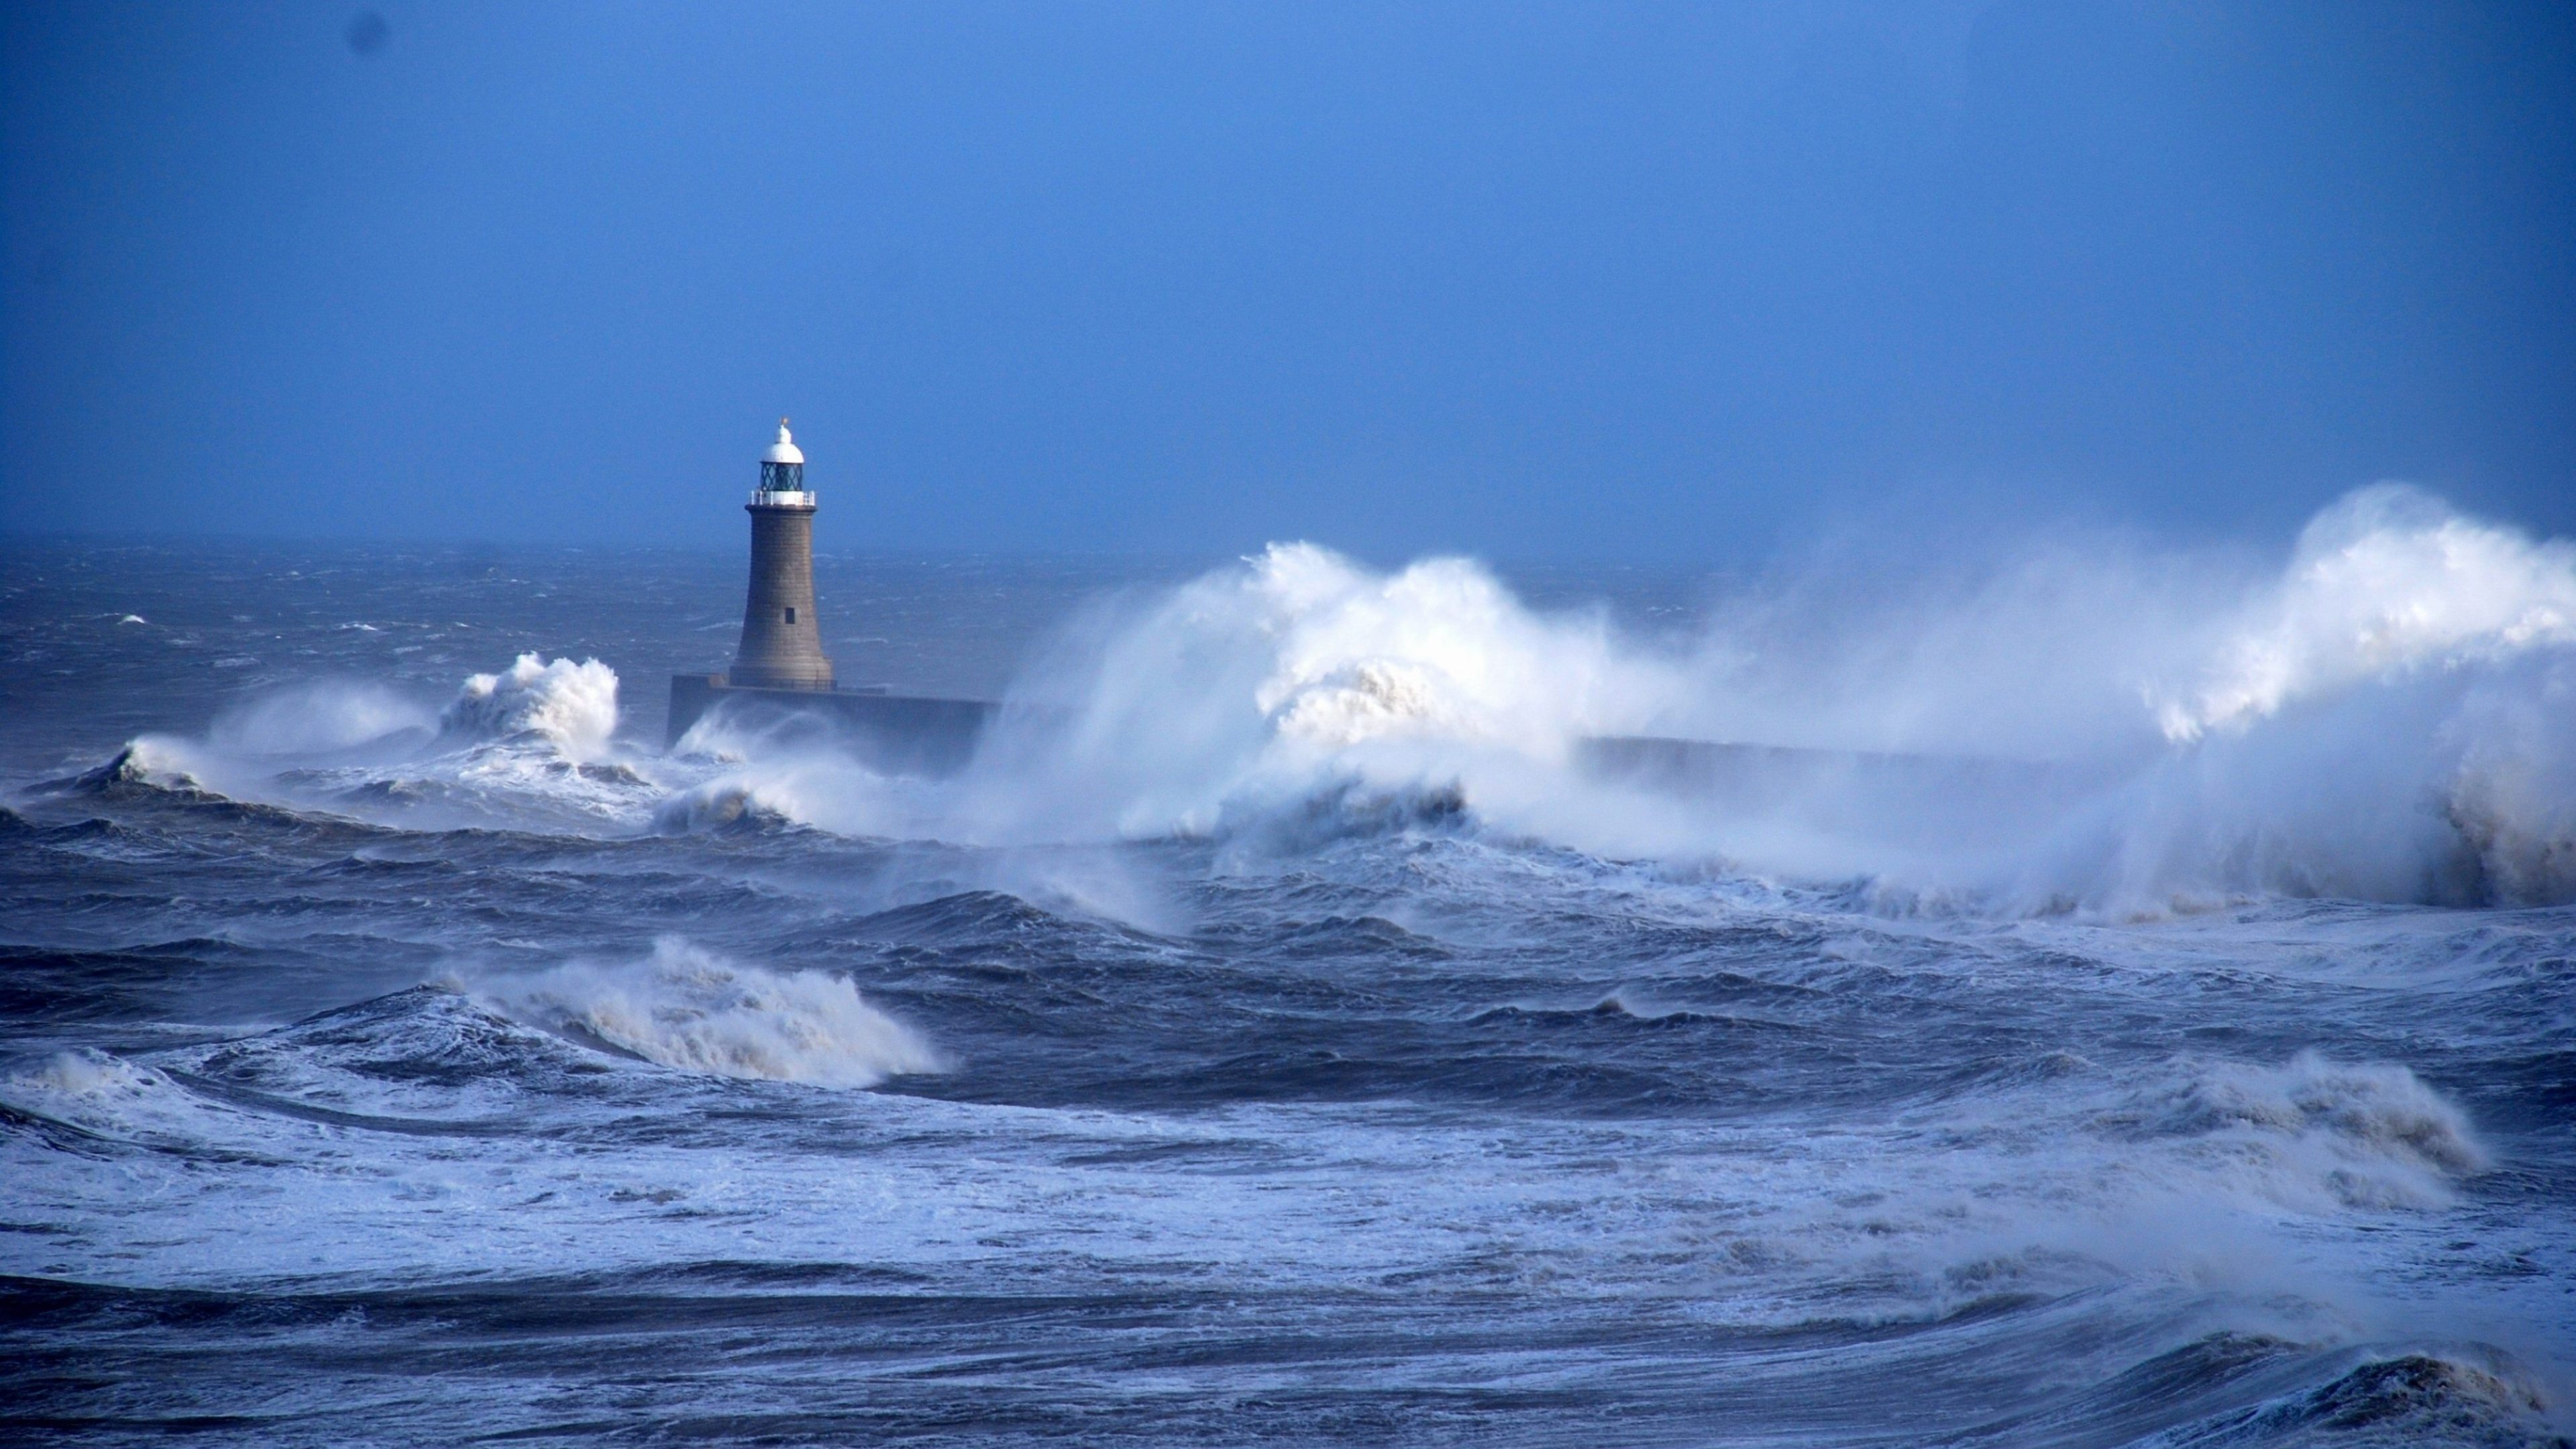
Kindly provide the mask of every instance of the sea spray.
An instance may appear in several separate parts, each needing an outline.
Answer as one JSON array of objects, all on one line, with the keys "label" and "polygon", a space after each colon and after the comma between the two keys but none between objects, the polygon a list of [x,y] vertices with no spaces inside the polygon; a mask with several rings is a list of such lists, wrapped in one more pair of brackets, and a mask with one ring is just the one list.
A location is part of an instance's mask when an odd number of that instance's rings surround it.
[{"label": "sea spray", "polygon": [[[1835,737],[1802,723],[1803,680],[1764,660],[1792,642],[1741,627],[1780,614],[1734,608],[1691,650],[1623,638],[1600,614],[1538,614],[1470,561],[1432,559],[1383,576],[1309,545],[1285,546],[1069,632],[1024,678],[996,741],[942,808],[946,826],[977,839],[1109,838],[1235,830],[1269,812],[1302,816],[1357,787],[1450,794],[1488,825],[1613,855],[1710,855],[1807,879],[1873,877],[2022,911],[2064,902],[2124,913],[2273,893],[2435,901],[2552,901],[2576,896],[2576,791],[2558,699],[2576,651],[2576,552],[2459,516],[2418,490],[2366,488],[2319,515],[2275,579],[2213,589],[2214,564],[2040,570],[1961,597],[1990,616],[1975,678],[1945,701],[1920,669],[1887,680],[1826,668],[1842,692],[1823,719],[1946,720],[1922,765],[1834,755]],[[1802,751],[1761,801],[1710,801],[1607,785],[1569,757],[1588,736],[1697,729],[1722,718],[1766,727],[1750,744]],[[1893,658],[1970,632],[1935,610],[1835,644],[1846,658]],[[2057,718],[2049,768],[2013,769],[2019,715]],[[2090,699],[2068,695],[2069,680],[2093,680]]]},{"label": "sea spray", "polygon": [[1463,559],[1430,559],[1382,576],[1313,544],[1280,545],[1151,600],[1100,613],[1069,630],[1018,681],[994,739],[960,790],[961,814],[995,837],[1130,836],[1206,832],[1267,802],[1293,810],[1356,779],[1381,786],[1451,785],[1467,760],[1491,756],[1561,764],[1581,735],[1637,727],[1678,684],[1661,660],[1621,644],[1601,614],[1544,615],[1526,608],[1483,568]]},{"label": "sea spray", "polygon": [[525,733],[537,734],[570,754],[585,757],[598,754],[607,744],[617,724],[617,675],[599,659],[546,661],[534,653],[524,653],[503,673],[472,675],[439,717],[442,733],[470,738],[502,738]]},{"label": "sea spray", "polygon": [[2308,524],[2280,581],[2249,604],[2194,688],[2153,697],[2161,728],[2174,741],[2194,741],[2213,728],[2243,729],[2299,700],[2417,671],[2457,669],[2576,644],[2576,546],[2564,540],[2536,543],[2514,530],[2464,518],[2428,493],[2400,484],[2356,490]]},{"label": "sea spray", "polygon": [[[1541,840],[1608,857],[1712,862],[1785,882],[1867,884],[1877,898],[1976,911],[2153,914],[2283,895],[2470,904],[2576,900],[2576,548],[2466,517],[2411,488],[2363,489],[2322,512],[2277,566],[2095,542],[1998,549],[1982,573],[1878,577],[1864,607],[1801,607],[1811,595],[1746,588],[1718,601],[1698,637],[1635,637],[1600,610],[1534,610],[1474,561],[1434,558],[1382,573],[1310,544],[1283,544],[1179,586],[1106,601],[1066,624],[1030,658],[968,770],[934,781],[861,768],[824,729],[702,721],[669,757],[642,757],[616,741],[618,679],[605,663],[528,655],[465,682],[427,737],[423,711],[364,685],[301,685],[237,706],[203,740],[151,739],[157,769],[242,798],[320,803],[368,818],[667,833],[777,819],[850,835],[1029,847],[1160,838],[1307,841],[1339,820],[1364,833],[1393,818]],[[1587,742],[1643,734],[1747,745],[1766,771],[1760,790],[1714,793],[1679,781],[1605,775]],[[1347,812],[1360,799],[1438,802],[1438,810]]]},{"label": "sea spray", "polygon": [[369,747],[417,746],[421,741],[413,736],[437,723],[432,712],[393,690],[365,680],[323,680],[303,682],[267,691],[221,712],[207,729],[206,744],[229,755],[278,757],[301,760]]}]

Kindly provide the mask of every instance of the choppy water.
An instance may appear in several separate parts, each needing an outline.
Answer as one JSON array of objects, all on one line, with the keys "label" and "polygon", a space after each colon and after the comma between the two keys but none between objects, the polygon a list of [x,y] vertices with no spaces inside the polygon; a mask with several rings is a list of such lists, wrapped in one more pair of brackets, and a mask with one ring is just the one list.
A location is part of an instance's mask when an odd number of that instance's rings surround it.
[{"label": "choppy water", "polygon": [[[937,1441],[2201,1444],[2559,1443],[2576,1374],[2576,912],[2543,885],[2470,907],[2280,888],[2308,813],[2286,807],[2158,910],[2060,885],[2087,852],[2052,834],[2020,862],[1820,869],[1817,831],[1730,834],[1690,801],[1598,796],[1560,769],[1566,731],[1683,729],[1689,718],[1555,713],[1565,679],[1624,681],[1647,665],[1582,649],[1686,617],[1697,586],[1670,579],[1550,577],[1548,597],[1615,596],[1606,617],[1536,616],[1450,575],[1352,581],[1273,557],[1261,595],[1329,626],[1202,627],[1243,574],[1170,592],[1181,571],[1000,563],[824,562],[826,640],[849,678],[1050,702],[963,782],[876,781],[817,741],[703,737],[660,751],[662,677],[724,662],[740,600],[735,561],[687,556],[18,546],[0,592],[0,1275],[0,1435],[14,1442]],[[2132,800],[2180,758],[2122,738],[2105,801]],[[1082,598],[1120,587],[1133,606],[1030,651]],[[2468,690],[2514,687],[2548,655],[2482,663]],[[2384,878],[2331,854],[2296,857],[2304,881]],[[1549,678],[1544,702],[1491,683],[1527,666]],[[2112,806],[2067,802],[2079,841]]]}]

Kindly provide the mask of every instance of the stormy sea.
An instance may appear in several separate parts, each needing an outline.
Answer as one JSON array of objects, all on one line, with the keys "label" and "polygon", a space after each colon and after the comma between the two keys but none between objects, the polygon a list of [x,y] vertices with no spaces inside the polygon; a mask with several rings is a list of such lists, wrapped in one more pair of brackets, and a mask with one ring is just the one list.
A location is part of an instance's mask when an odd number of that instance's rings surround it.
[{"label": "stormy sea", "polygon": [[744,588],[737,552],[16,541],[0,556],[0,1438],[11,1443],[1208,1443],[2204,1445],[2566,1444],[2576,1362],[2576,550],[2400,488],[2356,492],[2273,550],[2065,535],[1913,569],[1851,554],[1750,574],[1360,561],[1305,543],[1212,563],[823,557],[823,637],[845,683],[1003,702],[972,763],[944,779],[884,772],[831,728],[713,715],[666,739],[667,678],[732,657]]}]

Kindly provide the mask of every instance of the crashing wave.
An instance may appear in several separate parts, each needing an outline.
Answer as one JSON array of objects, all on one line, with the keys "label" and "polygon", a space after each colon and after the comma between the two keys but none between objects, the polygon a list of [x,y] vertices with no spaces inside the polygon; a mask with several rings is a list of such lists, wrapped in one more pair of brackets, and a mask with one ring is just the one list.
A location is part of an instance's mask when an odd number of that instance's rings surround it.
[{"label": "crashing wave", "polygon": [[2480,902],[2511,905],[2576,902],[2576,658],[2558,658],[2472,690],[2444,731],[2458,758],[2443,791],[2443,814],[2476,865],[2477,876],[2467,893]]},{"label": "crashing wave", "polygon": [[533,1024],[612,1047],[667,1067],[726,1076],[849,1087],[872,1087],[892,1075],[942,1071],[939,1054],[913,1030],[866,1003],[848,979],[816,971],[774,972],[734,962],[677,938],[663,938],[646,960],[615,965],[572,964],[530,979],[486,982],[482,989],[506,1012]]},{"label": "crashing wave", "polygon": [[1232,802],[1209,833],[1216,839],[1278,855],[1303,854],[1340,841],[1370,839],[1421,832],[1453,831],[1468,826],[1474,819],[1463,790],[1455,781],[1379,787],[1362,780],[1347,778],[1327,782],[1290,801]]},{"label": "crashing wave", "polygon": [[[1473,562],[1437,558],[1379,575],[1312,545],[1283,545],[1070,634],[1015,691],[1020,710],[938,814],[945,833],[986,840],[1249,835],[1269,816],[1294,840],[1354,799],[1448,793],[1487,826],[1612,857],[1702,857],[1807,881],[1873,880],[1897,896],[2130,915],[2274,895],[2514,904],[2576,899],[2576,734],[2563,726],[2576,682],[2576,550],[2461,517],[2412,489],[2365,489],[2320,515],[2279,577],[2228,608],[2080,598],[2101,570],[2044,574],[1990,629],[1900,619],[1877,627],[1939,639],[1977,635],[1990,658],[1964,683],[1834,664],[1794,668],[1805,634],[1713,635],[1690,657],[1621,640],[1602,617],[1533,612]],[[1781,762],[1764,789],[1706,794],[1678,782],[1611,778],[1592,766],[1599,736],[1718,728],[1692,719],[1765,723],[1785,748],[1738,752]],[[1941,720],[1945,750],[1909,755],[1812,748],[1833,741],[1800,734],[1809,674],[1837,680],[1833,719],[1875,718],[1900,745],[1911,720]],[[2069,721],[2058,763],[2024,766],[1978,755],[1978,734],[2034,710]],[[2127,653],[2147,676],[2200,677],[2188,690],[2144,686],[2117,715],[2057,695],[2113,682],[2092,660]],[[799,820],[872,816],[823,805],[824,782],[780,803]],[[2022,613],[2153,632],[2135,639],[2070,635]],[[1902,637],[1835,645],[1862,661],[1904,657]],[[1776,654],[1768,675],[1741,665]]]},{"label": "crashing wave", "polygon": [[160,1088],[166,1079],[158,1072],[94,1048],[84,1047],[56,1052],[34,1068],[10,1079],[10,1085],[72,1099],[104,1100],[144,1095]]},{"label": "crashing wave", "polygon": [[2101,804],[2060,845],[2073,851],[2047,874],[2052,887],[2106,902],[2144,903],[2271,893],[2469,904],[2546,904],[2576,899],[2576,677],[2576,547],[2465,518],[2420,491],[2389,485],[2352,494],[2309,525],[2286,571],[2228,623],[2192,691],[2148,693],[2174,752]]},{"label": "crashing wave", "polygon": [[522,655],[508,671],[469,677],[450,706],[434,716],[390,691],[353,680],[310,682],[260,694],[221,713],[202,738],[141,735],[105,765],[49,790],[108,798],[202,796],[240,803],[243,808],[314,811],[402,826],[498,825],[516,828],[629,829],[646,825],[667,787],[615,744],[617,676],[600,661],[541,660]]},{"label": "crashing wave", "polygon": [[56,1052],[29,1069],[0,1080],[0,1103],[39,1119],[62,1124],[97,1141],[184,1148],[202,1140],[215,1122],[231,1114],[191,1093],[158,1068],[89,1046]]},{"label": "crashing wave", "polygon": [[2576,546],[2564,541],[2535,543],[2515,531],[2466,519],[2423,491],[2394,484],[2358,490],[2319,515],[2304,531],[2285,576],[2246,610],[2247,617],[2210,663],[2204,682],[2188,695],[2158,700],[2158,719],[2168,738],[2189,742],[2215,729],[2243,729],[2292,703],[2393,674],[2501,661],[2538,648],[2576,644]]},{"label": "crashing wave", "polygon": [[575,756],[597,755],[606,745],[618,722],[617,676],[609,666],[594,658],[577,663],[563,657],[547,662],[534,653],[525,653],[504,673],[472,675],[438,719],[442,735],[496,740],[534,733]]},{"label": "crashing wave", "polygon": [[[1603,614],[1535,611],[1473,561],[1434,558],[1381,574],[1310,544],[1283,544],[1154,597],[1110,605],[1070,629],[1026,672],[966,775],[949,782],[902,781],[861,768],[826,729],[699,722],[673,754],[653,763],[620,756],[616,675],[605,663],[520,655],[506,671],[472,676],[436,719],[378,690],[334,686],[272,696],[231,713],[202,741],[155,741],[116,767],[158,787],[189,786],[396,819],[685,832],[787,821],[840,833],[1013,845],[1151,838],[1277,839],[1286,848],[1417,824],[1482,828],[1613,858],[1718,861],[1777,881],[1862,883],[1878,899],[1970,909],[2155,914],[2281,895],[2519,906],[2576,899],[2576,546],[2460,516],[2419,491],[2378,487],[2321,513],[2277,575],[2231,593],[2201,572],[2122,566],[2116,554],[1974,590],[1953,618],[1784,617],[1788,607],[1723,611],[1694,649],[1622,639]],[[1602,769],[1603,737],[1728,738],[1739,762],[1713,784]]]},{"label": "crashing wave", "polygon": [[2493,1161],[2461,1110],[2405,1068],[2395,1064],[2334,1062],[2311,1050],[2278,1067],[2222,1062],[2189,1066],[2182,1081],[2108,1112],[2105,1123],[2133,1140],[2185,1143],[2216,1151],[2276,1196],[2356,1207],[2421,1207],[2447,1202],[2453,1181],[2488,1170]]},{"label": "crashing wave", "polygon": [[2211,1066],[2175,1095],[2167,1124],[2178,1129],[2200,1131],[2245,1127],[2294,1136],[2325,1134],[2358,1151],[2458,1175],[2479,1172],[2489,1165],[2489,1155],[2473,1136],[2464,1115],[2401,1065],[2334,1063],[2309,1050],[2282,1067]]},{"label": "crashing wave", "polygon": [[204,793],[206,788],[189,770],[187,757],[159,736],[142,736],[131,741],[105,763],[57,785],[59,793],[107,796],[133,789],[193,794]]},{"label": "crashing wave", "polygon": [[682,835],[714,831],[762,831],[795,825],[791,815],[763,797],[758,788],[737,779],[727,778],[709,782],[672,794],[656,808],[652,827],[659,834]]}]

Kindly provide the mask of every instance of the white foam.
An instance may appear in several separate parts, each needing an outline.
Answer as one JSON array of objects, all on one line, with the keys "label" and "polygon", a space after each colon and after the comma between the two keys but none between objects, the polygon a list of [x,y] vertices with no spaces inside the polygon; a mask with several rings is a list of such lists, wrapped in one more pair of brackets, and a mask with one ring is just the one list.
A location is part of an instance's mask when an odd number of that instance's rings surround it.
[{"label": "white foam", "polygon": [[1329,750],[1387,738],[1509,743],[1535,754],[1560,754],[1571,736],[1631,725],[1676,688],[1677,679],[1612,640],[1606,621],[1596,615],[1548,618],[1530,612],[1483,569],[1464,559],[1432,559],[1380,578],[1312,545],[1273,546],[1242,575],[1188,602],[1185,618],[1163,620],[1190,630],[1216,616],[1209,603],[1227,606],[1267,644],[1266,674],[1251,698],[1280,739]]},{"label": "white foam", "polygon": [[99,1100],[140,1095],[156,1088],[163,1081],[159,1073],[90,1047],[56,1052],[31,1071],[13,1077],[10,1085],[75,1099]]},{"label": "white foam", "polygon": [[2155,699],[2160,725],[2173,740],[2194,740],[2213,729],[2242,729],[2291,703],[2392,674],[2501,660],[2538,648],[2576,643],[2576,547],[2563,540],[2536,543],[2517,531],[2461,517],[2431,495],[2403,485],[2382,485],[2350,494],[2310,522],[2282,579],[2253,600],[2195,688]]},{"label": "white foam", "polygon": [[2283,1204],[2314,1209],[2320,1202],[2369,1207],[2423,1208],[2448,1204],[2453,1180],[2485,1170],[2492,1160],[2461,1111],[2406,1068],[2397,1064],[2336,1062],[2310,1050],[2277,1067],[2229,1061],[2198,1064],[2150,1108],[2149,1131],[2220,1149],[2201,1169],[2225,1176],[2250,1174],[2255,1189]]},{"label": "white foam", "polygon": [[186,741],[167,736],[143,735],[131,740],[125,747],[116,763],[116,770],[125,778],[172,789],[202,789],[208,787],[200,776],[206,767],[205,752]]},{"label": "white foam", "polygon": [[1208,832],[1230,816],[1302,803],[1358,777],[1387,786],[1441,785],[1480,760],[1563,762],[1575,737],[1633,727],[1672,694],[1680,679],[1663,659],[1621,645],[1599,613],[1551,616],[1529,610],[1475,563],[1435,558],[1383,576],[1312,544],[1289,544],[1146,601],[1110,607],[1070,628],[1016,685],[1004,717],[951,813],[966,835],[981,839],[1073,839]]},{"label": "white foam", "polygon": [[647,959],[610,965],[573,963],[525,980],[487,980],[479,987],[500,1010],[536,1025],[595,1038],[664,1066],[725,1076],[851,1087],[871,1087],[891,1075],[939,1071],[942,1060],[929,1044],[905,1025],[868,1005],[847,978],[816,971],[774,972],[735,962],[677,938],[662,938]]},{"label": "white foam", "polygon": [[240,1124],[242,1115],[192,1095],[157,1068],[87,1046],[54,1053],[30,1070],[0,1081],[0,1097],[14,1106],[110,1139],[167,1145],[191,1143],[222,1135]]},{"label": "white foam", "polygon": [[544,661],[536,653],[525,653],[501,674],[474,674],[439,718],[443,732],[483,738],[501,738],[533,731],[577,758],[595,757],[603,751],[618,722],[616,673],[598,659]]},{"label": "white foam", "polygon": [[203,737],[143,736],[130,743],[122,767],[129,776],[164,785],[191,786],[234,798],[430,828],[495,824],[513,828],[629,831],[648,827],[667,790],[692,772],[639,755],[616,741],[618,679],[606,664],[526,654],[504,672],[471,675],[447,708],[435,714],[391,689],[361,681],[323,680],[288,685],[236,704],[217,717]]},{"label": "white foam", "polygon": [[[1285,544],[1157,595],[1111,601],[1069,626],[1026,669],[967,776],[938,788],[877,776],[835,756],[827,738],[701,722],[683,746],[724,769],[724,778],[665,808],[665,828],[689,828],[759,809],[829,830],[1015,845],[1234,833],[1269,819],[1303,823],[1276,839],[1310,840],[1320,800],[1456,797],[1483,824],[1609,856],[1711,857],[1796,879],[1877,878],[1884,898],[2137,915],[2273,893],[2395,900],[2542,902],[2576,898],[2576,734],[2562,726],[2576,692],[2576,549],[2459,516],[2417,490],[2375,487],[2326,509],[2270,577],[2209,556],[2153,556],[2107,541],[2041,546],[1975,585],[1879,578],[1869,588],[1727,604],[1695,644],[1626,639],[1598,612],[1533,611],[1471,560],[1432,559],[1380,574],[1311,544]],[[2047,772],[1884,770],[1823,752],[1750,802],[1601,779],[1576,767],[1571,746],[1588,735],[1675,734],[1813,749],[1917,750],[1973,761],[2037,752],[2056,761]]]}]

